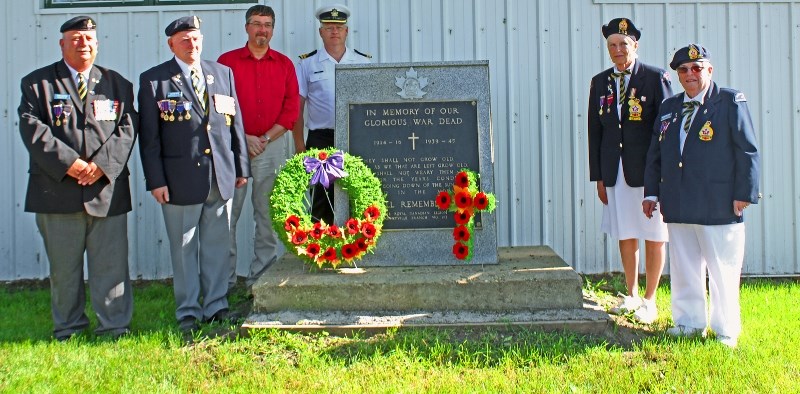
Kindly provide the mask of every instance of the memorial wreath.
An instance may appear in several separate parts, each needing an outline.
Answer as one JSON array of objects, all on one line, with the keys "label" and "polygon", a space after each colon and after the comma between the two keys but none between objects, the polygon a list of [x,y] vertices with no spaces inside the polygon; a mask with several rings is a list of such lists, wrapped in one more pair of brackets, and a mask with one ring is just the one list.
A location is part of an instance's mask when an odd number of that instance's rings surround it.
[{"label": "memorial wreath", "polygon": [[475,212],[490,212],[494,210],[496,205],[496,200],[493,194],[483,192],[478,190],[478,181],[479,175],[475,172],[468,169],[462,169],[455,175],[453,191],[440,191],[436,198],[436,204],[440,209],[454,212],[456,225],[453,232],[455,242],[453,246],[452,251],[456,258],[462,260],[470,260],[472,256],[474,237],[473,238]]},{"label": "memorial wreath", "polygon": [[[336,269],[343,261],[355,266],[355,261],[374,249],[378,240],[387,211],[386,197],[381,188],[381,182],[363,162],[359,157],[334,149],[309,149],[288,160],[277,176],[270,199],[271,215],[274,229],[290,251],[294,251],[302,260],[323,267],[327,265]],[[306,193],[309,187],[318,184],[327,188],[335,182],[349,195],[351,212],[359,216],[349,218],[342,227],[322,221],[314,223],[308,209],[310,205]]]}]

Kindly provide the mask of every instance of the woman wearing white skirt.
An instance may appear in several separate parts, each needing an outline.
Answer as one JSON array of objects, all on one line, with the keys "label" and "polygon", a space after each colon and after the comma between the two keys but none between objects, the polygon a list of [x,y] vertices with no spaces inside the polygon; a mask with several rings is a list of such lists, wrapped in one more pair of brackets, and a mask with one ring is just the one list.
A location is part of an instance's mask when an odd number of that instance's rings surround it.
[{"label": "woman wearing white skirt", "polygon": [[[648,325],[658,317],[655,302],[656,291],[664,265],[665,253],[664,243],[668,240],[667,230],[659,211],[650,220],[642,215],[641,201],[644,197],[644,172],[647,151],[654,133],[654,126],[661,102],[672,95],[670,76],[665,70],[644,64],[637,60],[638,42],[641,35],[629,18],[617,18],[602,27],[607,49],[614,66],[593,77],[590,89],[588,121],[590,180],[597,183],[598,198],[604,205],[601,229],[612,237],[618,239],[623,269],[626,277],[627,293],[610,313],[632,313],[635,319]],[[646,289],[643,298],[638,294],[639,239],[645,239],[645,257]]]}]

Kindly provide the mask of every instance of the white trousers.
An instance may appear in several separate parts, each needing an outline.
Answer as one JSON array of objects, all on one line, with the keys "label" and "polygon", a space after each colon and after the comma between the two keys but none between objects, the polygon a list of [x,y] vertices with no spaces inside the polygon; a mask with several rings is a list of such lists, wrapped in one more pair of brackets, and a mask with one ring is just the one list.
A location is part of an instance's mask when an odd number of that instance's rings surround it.
[{"label": "white trousers", "polygon": [[[745,247],[745,223],[707,226],[703,225],[668,223],[669,241],[672,315],[675,325],[703,329],[708,326],[710,317],[710,328],[720,335],[738,338],[741,331],[741,323],[739,299],[739,287]],[[706,290],[710,296],[710,308],[707,314]],[[706,289],[706,272],[708,276],[708,289]]]}]

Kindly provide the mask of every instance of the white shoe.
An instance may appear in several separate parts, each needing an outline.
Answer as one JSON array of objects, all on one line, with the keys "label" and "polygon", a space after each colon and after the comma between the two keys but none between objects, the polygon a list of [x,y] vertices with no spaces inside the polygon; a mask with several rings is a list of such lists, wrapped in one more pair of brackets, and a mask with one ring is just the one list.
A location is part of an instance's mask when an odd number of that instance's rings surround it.
[{"label": "white shoe", "polygon": [[687,337],[700,335],[704,335],[704,328],[696,328],[688,327],[681,325],[677,325],[666,330],[666,333],[671,336],[676,337],[686,336]]},{"label": "white shoe", "polygon": [[643,298],[641,306],[633,313],[633,319],[643,324],[651,324],[657,319],[658,313],[656,304],[652,301],[644,300]]},{"label": "white shoe", "polygon": [[738,339],[739,338],[722,335],[717,335],[716,338],[717,341],[730,348],[736,348],[736,347],[738,343]]},{"label": "white shoe", "polygon": [[618,304],[610,309],[608,313],[619,315],[636,311],[642,304],[642,299],[637,296],[630,296],[625,295],[621,299]]}]

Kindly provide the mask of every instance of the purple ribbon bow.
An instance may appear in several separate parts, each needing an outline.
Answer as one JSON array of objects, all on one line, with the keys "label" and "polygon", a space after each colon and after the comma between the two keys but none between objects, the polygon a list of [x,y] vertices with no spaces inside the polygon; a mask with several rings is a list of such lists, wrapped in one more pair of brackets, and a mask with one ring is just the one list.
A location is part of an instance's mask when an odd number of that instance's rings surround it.
[{"label": "purple ribbon bow", "polygon": [[343,169],[343,165],[344,157],[342,151],[338,151],[328,156],[325,160],[320,160],[315,157],[306,156],[304,159],[304,165],[307,173],[313,173],[310,183],[312,185],[320,183],[326,188],[327,188],[337,179],[345,177],[348,175]]}]

